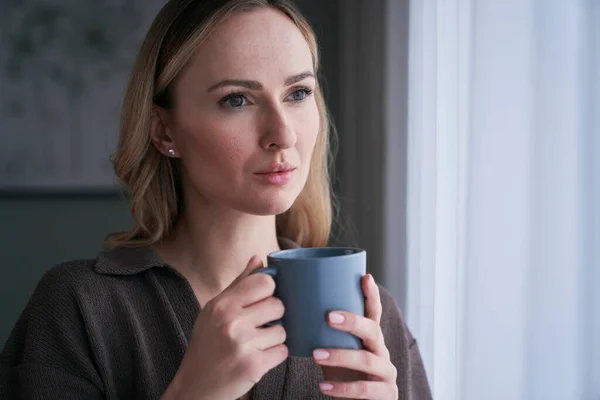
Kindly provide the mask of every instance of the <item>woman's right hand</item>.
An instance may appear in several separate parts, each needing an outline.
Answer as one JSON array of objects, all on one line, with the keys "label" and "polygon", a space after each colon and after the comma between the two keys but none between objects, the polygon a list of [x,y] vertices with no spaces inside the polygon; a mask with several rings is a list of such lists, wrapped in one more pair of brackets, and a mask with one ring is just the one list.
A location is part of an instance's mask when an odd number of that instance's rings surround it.
[{"label": "woman's right hand", "polygon": [[260,259],[256,256],[251,259],[243,273],[225,290],[206,304],[197,317],[186,353],[175,376],[163,398],[181,400],[228,399],[235,400],[248,393],[266,372],[283,362],[288,357],[288,350],[284,343],[286,336],[285,331],[281,325],[262,327],[267,323],[281,318],[285,310],[281,301],[273,296],[275,284],[271,276],[261,273],[251,274],[252,271],[262,266]]}]

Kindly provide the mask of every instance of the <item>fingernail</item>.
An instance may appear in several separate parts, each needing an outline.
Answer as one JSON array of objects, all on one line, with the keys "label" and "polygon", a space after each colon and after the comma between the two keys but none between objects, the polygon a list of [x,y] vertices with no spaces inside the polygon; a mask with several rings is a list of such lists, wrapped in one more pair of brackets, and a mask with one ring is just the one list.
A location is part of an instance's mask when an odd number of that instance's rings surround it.
[{"label": "fingernail", "polygon": [[313,355],[315,359],[320,360],[324,360],[329,358],[330,357],[330,353],[329,352],[325,350],[317,349],[318,350],[314,350]]},{"label": "fingernail", "polygon": [[345,317],[341,314],[333,312],[329,314],[329,318],[330,322],[337,324],[340,324],[344,322],[345,321]]},{"label": "fingernail", "polygon": [[329,383],[320,383],[320,389],[325,391],[329,391],[333,389],[333,385]]}]

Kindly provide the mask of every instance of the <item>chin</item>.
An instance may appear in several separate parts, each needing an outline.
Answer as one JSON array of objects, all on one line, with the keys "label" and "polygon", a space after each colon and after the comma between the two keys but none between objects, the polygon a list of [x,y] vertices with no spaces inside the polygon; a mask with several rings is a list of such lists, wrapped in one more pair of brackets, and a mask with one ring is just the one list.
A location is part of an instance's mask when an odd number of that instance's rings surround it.
[{"label": "chin", "polygon": [[264,193],[264,192],[259,195],[253,196],[248,196],[242,200],[242,202],[237,208],[241,211],[251,214],[264,216],[271,215],[279,215],[289,210],[294,203],[298,195],[294,193]]},{"label": "chin", "polygon": [[295,197],[292,199],[288,199],[280,198],[268,200],[260,202],[256,202],[254,205],[252,214],[259,215],[278,215],[284,213],[290,209],[295,201]]}]

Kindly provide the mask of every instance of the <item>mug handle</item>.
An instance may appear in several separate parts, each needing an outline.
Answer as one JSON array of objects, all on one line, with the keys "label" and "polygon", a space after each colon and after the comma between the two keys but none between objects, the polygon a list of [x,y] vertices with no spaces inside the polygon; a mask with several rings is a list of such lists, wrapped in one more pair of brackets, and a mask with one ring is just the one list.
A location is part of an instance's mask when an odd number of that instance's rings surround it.
[{"label": "mug handle", "polygon": [[[251,274],[259,273],[263,273],[271,276],[275,278],[277,274],[277,272],[276,268],[272,267],[265,267],[261,268],[258,268],[251,272]],[[276,321],[269,322],[263,325],[262,327],[264,328],[272,326],[278,324],[276,325],[281,325],[283,321],[279,320],[274,320]]]},{"label": "mug handle", "polygon": [[258,268],[251,272],[251,274],[258,273],[264,273],[269,275],[275,278],[277,274],[277,270],[273,267],[261,267],[263,268]]}]

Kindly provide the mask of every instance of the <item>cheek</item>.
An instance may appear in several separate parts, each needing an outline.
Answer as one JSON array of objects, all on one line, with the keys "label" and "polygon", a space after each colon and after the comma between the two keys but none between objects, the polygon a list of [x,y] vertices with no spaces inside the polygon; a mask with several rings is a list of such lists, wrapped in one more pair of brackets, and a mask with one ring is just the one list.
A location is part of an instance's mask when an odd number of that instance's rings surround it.
[{"label": "cheek", "polygon": [[202,124],[190,124],[181,127],[178,144],[182,143],[183,147],[181,153],[188,170],[193,176],[200,177],[202,181],[220,180],[219,181],[234,179],[233,175],[237,173],[246,156],[247,150],[247,144],[240,138],[241,134],[234,129],[228,129],[217,121],[212,122],[207,118],[202,118]]},{"label": "cheek", "polygon": [[300,127],[297,131],[298,133],[297,148],[303,163],[308,164],[312,155],[319,130],[319,126],[320,120],[316,104],[313,109],[306,113],[302,117],[298,122]]}]

